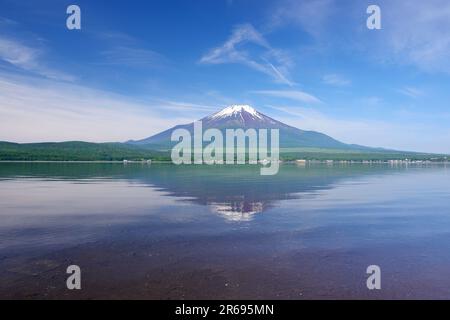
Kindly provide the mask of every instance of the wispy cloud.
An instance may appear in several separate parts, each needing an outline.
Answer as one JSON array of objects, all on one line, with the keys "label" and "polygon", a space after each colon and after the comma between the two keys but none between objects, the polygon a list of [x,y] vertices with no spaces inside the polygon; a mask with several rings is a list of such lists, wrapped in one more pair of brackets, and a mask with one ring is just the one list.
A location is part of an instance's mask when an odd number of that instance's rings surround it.
[{"label": "wispy cloud", "polygon": [[270,15],[270,25],[273,27],[279,27],[287,24],[299,26],[303,30],[313,36],[317,37],[324,31],[329,23],[332,22],[329,18],[335,12],[334,0],[313,0],[315,1],[307,0],[303,1],[293,0],[283,0],[281,1],[277,1],[277,7]]},{"label": "wispy cloud", "polygon": [[123,45],[133,45],[138,44],[139,40],[133,36],[127,33],[119,31],[107,30],[109,31],[94,31],[90,33],[95,36],[99,41],[105,41],[109,42],[113,44],[121,43]]},{"label": "wispy cloud", "polygon": [[123,46],[119,46],[103,51],[101,54],[103,58],[102,61],[104,64],[131,67],[159,67],[165,63],[165,58],[160,54],[154,51],[140,48],[136,48]]},{"label": "wispy cloud", "polygon": [[382,37],[379,43],[396,61],[403,64],[405,63],[414,65],[425,71],[441,71],[450,72],[450,61],[449,57],[450,47],[450,38],[449,34],[450,26],[450,2],[446,0],[415,1],[413,6],[409,1],[385,1],[381,4],[383,12],[383,21],[384,25]]},{"label": "wispy cloud", "polygon": [[165,100],[161,100],[161,104],[164,108],[164,109],[180,111],[186,110],[191,111],[210,112],[217,111],[217,107],[216,107],[209,105],[198,104],[189,102],[179,101]]},{"label": "wispy cloud", "polygon": [[[63,83],[50,80],[13,76],[0,75],[0,118],[2,122],[0,129],[0,140],[24,142],[78,140],[99,142],[104,141],[120,141],[143,138],[159,132],[177,124],[194,121],[197,114],[191,111],[196,110],[203,114],[198,105],[181,102],[149,101],[142,101],[106,91],[88,88],[70,83]],[[166,109],[172,110],[169,114]]]},{"label": "wispy cloud", "polygon": [[424,95],[424,93],[422,90],[412,87],[405,87],[398,90],[398,91],[403,94],[409,97],[413,98],[417,98]]},{"label": "wispy cloud", "polygon": [[307,103],[321,103],[322,101],[318,98],[311,94],[298,90],[260,90],[256,91],[251,91],[251,93],[254,93],[269,96],[288,99]]},{"label": "wispy cloud", "polygon": [[30,72],[52,79],[67,81],[73,81],[76,77],[48,67],[42,60],[43,50],[31,47],[23,44],[16,40],[5,38],[0,36],[0,60],[5,62],[20,69]]},{"label": "wispy cloud", "polygon": [[15,21],[4,17],[0,17],[0,25],[7,26],[15,26],[19,24]]},{"label": "wispy cloud", "polygon": [[338,74],[326,74],[328,75],[324,75],[322,79],[324,83],[329,85],[336,86],[347,86],[351,84],[351,81],[343,76]]},{"label": "wispy cloud", "polygon": [[97,50],[102,61],[94,63],[97,65],[117,66],[131,68],[159,68],[169,66],[169,61],[166,56],[161,53],[148,48],[148,44],[133,35],[125,32],[113,30],[109,30],[107,31],[91,31],[88,34],[95,38],[98,43],[106,49]]},{"label": "wispy cloud", "polygon": [[[349,118],[344,119],[321,112],[313,109],[289,105],[291,106],[268,106],[268,107],[281,112],[276,118],[290,125],[306,130],[311,130],[325,133],[343,142],[364,145],[368,146],[388,148],[398,150],[441,153],[450,153],[450,130],[446,127],[439,127],[430,123],[424,124],[419,117],[415,122],[403,123],[393,120],[392,121],[371,119]],[[411,139],[412,136],[416,138]]]},{"label": "wispy cloud", "polygon": [[404,0],[378,0],[376,4],[380,6],[382,14],[382,30],[375,31],[366,29],[365,18],[365,8],[373,2],[366,0],[357,3],[334,0],[279,0],[267,21],[274,28],[287,25],[296,26],[301,30],[312,36],[316,41],[312,46],[325,50],[336,51],[336,45],[346,40],[347,47],[360,51],[365,55],[378,62],[413,66],[423,71],[430,72],[443,72],[450,73],[450,59],[448,59],[450,50],[450,2],[446,0],[408,1]]},{"label": "wispy cloud", "polygon": [[365,97],[362,97],[358,99],[357,99],[362,106],[367,106],[374,107],[379,106],[383,103],[383,99],[381,97],[375,96],[369,96]]},{"label": "wispy cloud", "polygon": [[[292,86],[293,82],[289,78],[289,70],[292,66],[292,62],[288,55],[282,50],[273,48],[264,37],[261,33],[260,33],[250,24],[236,26],[229,39],[222,45],[212,49],[200,58],[200,63],[207,64],[215,64],[236,63],[245,65],[253,69],[266,74],[272,77],[277,82]],[[246,46],[250,44],[256,45],[262,50],[258,53]]]}]

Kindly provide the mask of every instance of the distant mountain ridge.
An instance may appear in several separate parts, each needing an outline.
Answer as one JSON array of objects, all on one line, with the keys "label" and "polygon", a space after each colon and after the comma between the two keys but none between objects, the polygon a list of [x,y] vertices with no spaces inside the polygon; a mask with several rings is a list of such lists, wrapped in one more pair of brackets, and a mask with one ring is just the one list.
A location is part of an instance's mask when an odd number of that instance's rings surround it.
[{"label": "distant mountain ridge", "polygon": [[[216,128],[221,130],[241,128],[245,130],[250,128],[257,129],[279,129],[280,141],[280,148],[323,148],[349,150],[369,150],[373,148],[356,145],[346,144],[320,132],[303,130],[287,125],[268,116],[260,112],[248,105],[231,105],[213,114],[200,119],[204,130],[211,128]],[[152,148],[167,149],[177,143],[171,141],[171,132],[177,129],[186,129],[193,133],[193,123],[178,125],[155,135],[137,141],[131,140],[126,143]]]},{"label": "distant mountain ridge", "polygon": [[[286,161],[300,159],[312,160],[377,161],[400,160],[408,159],[413,160],[447,161],[450,156],[442,154],[431,154],[390,150],[346,144],[319,132],[302,130],[285,124],[261,113],[247,105],[232,105],[202,119],[203,129],[214,128],[224,131],[229,128],[279,129],[280,137],[280,158]],[[171,147],[177,143],[170,140],[173,129],[184,128],[193,132],[193,123],[176,126],[148,138],[136,141],[129,141],[125,143],[93,143],[78,141],[27,143],[22,144],[0,141],[0,161],[119,161],[126,160],[139,161],[148,159],[166,161],[170,162]]]}]

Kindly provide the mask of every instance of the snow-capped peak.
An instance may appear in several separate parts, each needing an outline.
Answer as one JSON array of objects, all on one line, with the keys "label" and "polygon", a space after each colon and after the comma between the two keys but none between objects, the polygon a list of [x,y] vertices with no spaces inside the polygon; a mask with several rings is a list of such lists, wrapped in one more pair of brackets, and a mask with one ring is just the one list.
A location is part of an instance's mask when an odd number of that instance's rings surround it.
[{"label": "snow-capped peak", "polygon": [[260,114],[252,107],[249,105],[231,105],[211,116],[212,119],[221,118],[236,115],[242,113],[243,111],[248,113],[252,116],[260,119],[262,118]]}]

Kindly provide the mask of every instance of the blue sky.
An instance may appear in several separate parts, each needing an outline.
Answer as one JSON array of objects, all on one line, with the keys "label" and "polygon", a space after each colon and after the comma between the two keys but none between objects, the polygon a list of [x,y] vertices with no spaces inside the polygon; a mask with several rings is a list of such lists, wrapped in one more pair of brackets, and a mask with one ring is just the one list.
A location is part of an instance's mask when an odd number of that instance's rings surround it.
[{"label": "blue sky", "polygon": [[[96,141],[121,141],[144,138],[176,124],[190,122],[231,104],[250,104],[261,112],[302,129],[321,131],[345,142],[407,150],[450,153],[450,2],[445,0],[417,1],[398,0],[384,1],[348,1],[344,0],[278,1],[201,0],[197,1],[49,1],[0,0],[0,140],[23,142],[77,140]],[[82,30],[67,30],[66,25],[66,7],[75,3],[81,7]],[[366,26],[368,4],[377,4],[381,7],[382,30],[369,30]]]}]

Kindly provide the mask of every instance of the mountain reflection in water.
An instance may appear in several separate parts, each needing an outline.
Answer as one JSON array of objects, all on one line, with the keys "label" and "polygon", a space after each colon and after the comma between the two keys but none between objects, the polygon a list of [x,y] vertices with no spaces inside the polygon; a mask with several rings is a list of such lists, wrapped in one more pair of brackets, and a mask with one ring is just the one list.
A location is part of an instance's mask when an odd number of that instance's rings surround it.
[{"label": "mountain reflection in water", "polygon": [[[450,298],[450,288],[450,186],[449,171],[445,165],[394,166],[373,164],[306,164],[302,166],[283,164],[276,176],[261,176],[257,165],[221,166],[177,166],[168,164],[32,163],[0,163],[0,170],[0,298],[87,298],[209,299],[388,298]],[[74,294],[65,289],[67,263],[74,263],[83,267],[83,290]],[[380,265],[383,275],[383,290],[366,290],[366,267],[372,264]]]},{"label": "mountain reflection in water", "polygon": [[82,164],[40,163],[36,164],[24,163],[11,163],[0,166],[0,177],[5,178],[29,177],[62,180],[83,180],[87,182],[91,179],[119,179],[150,186],[163,193],[163,195],[176,197],[182,201],[187,201],[206,206],[213,212],[230,221],[251,221],[255,216],[273,207],[277,201],[302,198],[300,197],[322,190],[329,189],[340,180],[366,175],[374,175],[387,172],[385,166],[349,165],[317,165],[309,166],[283,165],[279,173],[273,176],[260,176],[259,166],[253,165],[228,166],[224,165],[208,166],[177,166],[165,164]]}]

